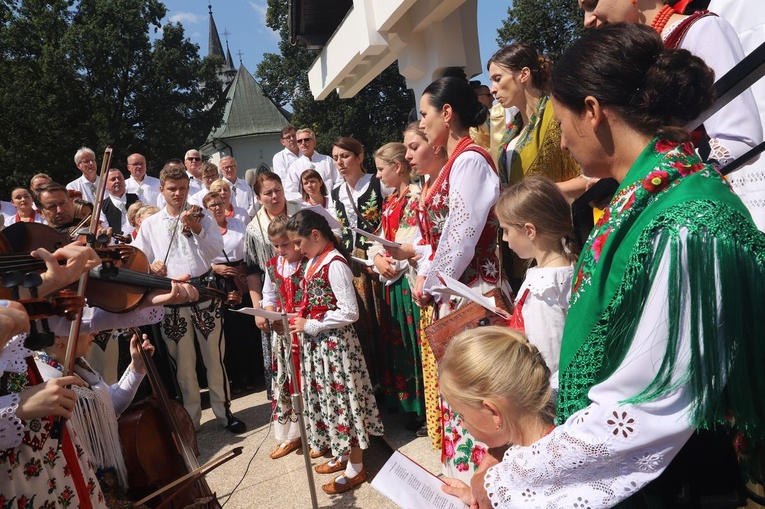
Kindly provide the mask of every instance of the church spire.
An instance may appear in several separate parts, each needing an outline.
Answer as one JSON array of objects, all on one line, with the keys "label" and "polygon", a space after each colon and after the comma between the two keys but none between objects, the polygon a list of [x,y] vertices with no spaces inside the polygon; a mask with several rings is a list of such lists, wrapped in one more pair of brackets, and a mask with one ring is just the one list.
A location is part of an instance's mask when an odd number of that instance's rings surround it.
[{"label": "church spire", "polygon": [[217,29],[213,16],[211,4],[208,3],[209,15],[209,27],[208,50],[208,56],[218,56],[222,58],[226,58],[223,53],[221,41]]}]

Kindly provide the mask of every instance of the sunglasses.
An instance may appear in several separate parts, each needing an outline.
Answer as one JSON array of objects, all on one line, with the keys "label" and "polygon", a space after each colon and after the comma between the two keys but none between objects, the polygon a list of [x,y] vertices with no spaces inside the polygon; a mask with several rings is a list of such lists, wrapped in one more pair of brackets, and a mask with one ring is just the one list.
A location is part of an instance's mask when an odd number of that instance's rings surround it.
[{"label": "sunglasses", "polygon": [[201,158],[199,157],[187,157],[186,159],[190,161],[201,161]]},{"label": "sunglasses", "polygon": [[298,144],[307,143],[313,140],[310,138],[306,138],[304,139],[298,139],[297,142]]}]

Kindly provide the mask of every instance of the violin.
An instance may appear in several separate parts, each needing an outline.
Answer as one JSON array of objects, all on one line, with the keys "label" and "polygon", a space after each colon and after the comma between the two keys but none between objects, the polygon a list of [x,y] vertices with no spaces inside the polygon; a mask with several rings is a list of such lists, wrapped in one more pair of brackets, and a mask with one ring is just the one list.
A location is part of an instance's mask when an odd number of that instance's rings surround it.
[{"label": "violin", "polygon": [[[188,209],[189,216],[199,219],[204,216],[203,209],[199,206],[195,205],[191,205]],[[185,237],[189,238],[192,236],[192,232],[189,228],[185,227],[182,229],[182,233]]]},{"label": "violin", "polygon": [[[95,249],[101,258],[103,264],[90,272],[90,280],[85,293],[89,305],[101,308],[114,313],[123,313],[135,309],[141,302],[147,293],[153,289],[171,289],[171,279],[150,274],[150,264],[145,254],[135,247],[126,245],[114,245]],[[37,248],[42,247],[52,252],[68,243],[69,236],[41,223],[16,223],[3,230],[3,234],[11,250],[16,253],[29,252]],[[196,288],[202,298],[228,301],[227,295],[216,289],[200,285],[191,285]],[[44,270],[45,265],[42,261],[27,255],[31,267]]]},{"label": "violin", "polygon": [[[194,425],[184,407],[176,401],[169,398],[161,381],[152,357],[139,345],[142,357],[153,392],[153,398],[134,404],[119,418],[118,425],[120,438],[125,454],[125,460],[128,471],[128,494],[133,499],[144,497],[136,506],[160,495],[162,501],[158,507],[183,508],[187,506],[221,508],[216,495],[211,491],[204,478],[204,474],[240,454],[243,448],[239,447],[201,467],[196,459],[199,454]],[[133,329],[128,333],[140,335],[140,330]],[[159,491],[145,497],[148,493],[163,486]]]}]

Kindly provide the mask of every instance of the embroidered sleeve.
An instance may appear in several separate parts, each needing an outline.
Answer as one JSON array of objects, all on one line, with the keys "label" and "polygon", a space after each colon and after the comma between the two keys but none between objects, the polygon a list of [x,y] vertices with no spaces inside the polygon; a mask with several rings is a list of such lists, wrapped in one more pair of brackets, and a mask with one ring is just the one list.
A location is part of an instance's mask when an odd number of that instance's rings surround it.
[{"label": "embroidered sleeve", "polygon": [[441,273],[459,280],[474,256],[476,245],[485,226],[489,214],[499,195],[499,179],[481,154],[469,152],[458,156],[451,171],[449,189],[449,215],[445,222],[425,285],[425,291],[440,285],[436,274]]},{"label": "embroidered sleeve", "polygon": [[427,276],[429,270],[431,266],[431,262],[430,258],[432,253],[432,247],[428,244],[414,244],[415,254],[420,257],[418,261],[417,268],[417,276]]},{"label": "embroidered sleeve", "polygon": [[6,372],[21,373],[25,372],[27,368],[26,358],[34,353],[25,347],[25,341],[28,334],[24,333],[13,337],[4,345],[0,351],[0,375]]},{"label": "embroidered sleeve", "polygon": [[358,319],[359,313],[353,283],[353,275],[348,265],[340,261],[334,261],[329,263],[329,279],[332,291],[337,301],[337,308],[326,312],[322,320],[307,319],[304,329],[307,334],[314,336],[321,332],[331,329],[337,329],[353,323]]},{"label": "embroidered sleeve", "polygon": [[10,449],[19,446],[23,438],[23,433],[24,427],[22,422],[16,415],[16,411],[20,402],[20,398],[19,394],[9,394],[11,395],[0,396],[0,450]]},{"label": "embroidered sleeve", "polygon": [[109,387],[109,392],[114,406],[115,412],[118,416],[125,411],[132,401],[145,375],[137,373],[131,369],[126,369],[118,382]]},{"label": "embroidered sleeve", "polygon": [[[710,139],[711,152],[709,158],[718,160],[721,166],[742,155],[763,140],[763,133],[756,102],[750,90],[746,90],[730,102],[717,113],[704,122],[704,128]],[[699,20],[690,28],[680,44],[682,48],[703,59],[707,65],[714,70],[716,79],[724,75],[734,66],[743,59],[744,55],[739,38],[728,22],[717,16],[708,16]]]},{"label": "embroidered sleeve", "polygon": [[[515,507],[523,502],[525,507],[565,508],[576,507],[604,508],[613,506],[625,499],[654,479],[666,468],[694,431],[688,423],[691,402],[686,384],[679,383],[676,390],[648,403],[626,404],[620,402],[637,394],[651,383],[664,356],[669,334],[668,299],[669,257],[667,249],[663,255],[633,341],[621,365],[611,377],[591,388],[588,394],[590,405],[576,413],[551,433],[530,446],[513,448],[507,451],[501,463],[489,469],[485,479],[485,486],[494,507]],[[690,349],[689,310],[686,305],[681,316],[683,330],[677,353],[678,373],[683,373],[687,368]]]}]

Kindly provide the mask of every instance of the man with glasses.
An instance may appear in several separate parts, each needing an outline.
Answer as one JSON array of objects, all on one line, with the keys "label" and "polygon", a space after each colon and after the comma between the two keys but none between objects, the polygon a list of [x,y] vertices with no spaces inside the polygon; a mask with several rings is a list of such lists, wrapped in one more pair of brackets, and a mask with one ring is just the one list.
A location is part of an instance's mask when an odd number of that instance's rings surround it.
[{"label": "man with glasses", "polygon": [[243,179],[238,178],[238,167],[235,159],[230,156],[225,156],[220,161],[220,168],[223,175],[223,180],[229,183],[231,190],[231,202],[236,207],[240,207],[246,210],[251,219],[257,211],[254,194],[253,190],[247,184]]},{"label": "man with glasses", "polygon": [[301,187],[301,174],[308,169],[315,169],[321,176],[330,192],[341,180],[339,173],[331,157],[315,151],[316,144],[315,133],[310,129],[304,128],[297,131],[296,140],[302,155],[288,168],[287,178],[282,182],[287,200],[302,202]]},{"label": "man with glasses", "polygon": [[272,171],[280,177],[283,183],[286,182],[288,168],[299,158],[301,154],[296,141],[296,136],[297,128],[289,123],[282,130],[281,143],[285,148],[274,155],[272,165]]},{"label": "man with glasses", "polygon": [[82,147],[76,153],[74,157],[74,162],[83,175],[66,185],[66,189],[73,190],[80,192],[83,199],[91,203],[95,203],[96,185],[97,175],[98,169],[94,151],[86,147]]},{"label": "man with glasses", "polygon": [[160,194],[160,183],[158,178],[147,175],[147,166],[145,157],[142,154],[134,153],[127,158],[127,168],[131,176],[125,182],[127,192],[137,195],[140,201],[144,204],[158,206],[157,199]]},{"label": "man with glasses", "polygon": [[189,197],[204,188],[201,178],[201,165],[202,161],[200,152],[196,149],[190,149],[185,153],[184,163],[189,179]]}]

